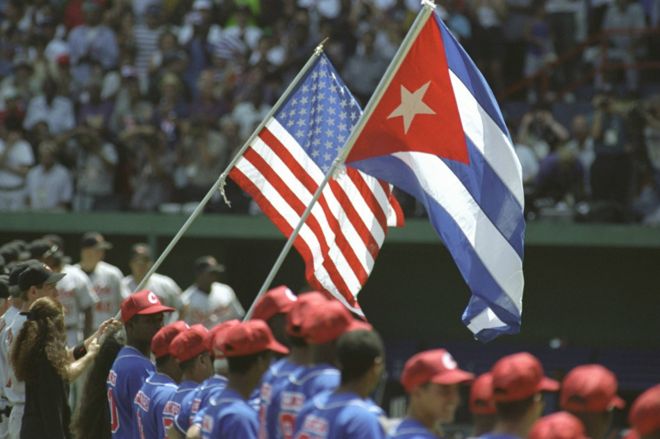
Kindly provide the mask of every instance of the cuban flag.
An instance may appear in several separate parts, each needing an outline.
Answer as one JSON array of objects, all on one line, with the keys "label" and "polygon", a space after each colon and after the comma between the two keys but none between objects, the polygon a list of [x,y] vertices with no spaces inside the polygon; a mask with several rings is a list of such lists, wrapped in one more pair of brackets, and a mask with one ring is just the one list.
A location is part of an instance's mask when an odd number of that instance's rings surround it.
[{"label": "cuban flag", "polygon": [[435,12],[426,12],[427,18],[410,31],[417,33],[407,51],[396,58],[400,63],[379,88],[383,92],[376,94],[365,113],[365,120],[360,131],[354,134],[356,140],[345,163],[375,177],[389,182],[414,196],[425,205],[430,220],[454,259],[472,294],[462,319],[479,340],[488,341],[503,333],[512,334],[520,331],[524,279],[522,267],[525,225],[523,213],[524,202],[521,167],[516,155],[503,117],[493,94],[481,73]]}]

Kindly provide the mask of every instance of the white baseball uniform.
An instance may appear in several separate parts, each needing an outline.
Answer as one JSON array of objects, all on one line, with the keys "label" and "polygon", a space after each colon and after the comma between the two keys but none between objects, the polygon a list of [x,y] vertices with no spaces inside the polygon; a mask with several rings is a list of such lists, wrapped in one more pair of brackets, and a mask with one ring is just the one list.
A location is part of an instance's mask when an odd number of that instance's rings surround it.
[{"label": "white baseball uniform", "polygon": [[217,282],[212,284],[209,295],[202,291],[195,285],[190,286],[182,295],[183,304],[187,306],[187,312],[184,319],[189,325],[198,324],[202,324],[208,328],[210,328],[222,322],[233,319],[241,319],[245,313],[233,290],[230,286]]},{"label": "white baseball uniform", "polygon": [[[1,346],[5,343],[1,342],[4,338],[5,329],[11,324],[20,311],[17,307],[11,306],[7,310],[0,318],[0,401],[0,410],[5,410],[10,405],[4,391],[4,387],[8,380],[8,370],[10,366],[9,363],[8,352]],[[3,416],[0,422],[0,439],[5,439],[8,435],[8,429],[9,421],[8,417]]]},{"label": "white baseball uniform", "polygon": [[88,276],[78,267],[71,265],[65,265],[62,269],[62,273],[66,273],[66,276],[59,281],[56,286],[58,293],[58,299],[65,309],[65,324],[67,335],[67,346],[74,347],[83,340],[84,314],[83,312],[100,301]]},{"label": "white baseball uniform", "polygon": [[[4,384],[4,392],[12,408],[9,420],[8,430],[10,439],[20,439],[20,433],[25,401],[25,383],[16,379],[13,367],[9,366],[7,370],[7,380]],[[14,339],[18,336],[27,318],[19,313],[16,315],[11,324],[6,327],[2,334],[2,338],[0,342],[1,347],[8,359]]]},{"label": "white baseball uniform", "polygon": [[[116,267],[101,260],[91,273],[86,273],[90,280],[94,291],[99,299],[95,306],[93,327],[97,328],[107,319],[114,318],[120,308],[120,305],[123,299],[128,293],[123,292],[122,280],[123,276],[122,272]],[[80,268],[80,264],[76,264],[76,267]]]}]

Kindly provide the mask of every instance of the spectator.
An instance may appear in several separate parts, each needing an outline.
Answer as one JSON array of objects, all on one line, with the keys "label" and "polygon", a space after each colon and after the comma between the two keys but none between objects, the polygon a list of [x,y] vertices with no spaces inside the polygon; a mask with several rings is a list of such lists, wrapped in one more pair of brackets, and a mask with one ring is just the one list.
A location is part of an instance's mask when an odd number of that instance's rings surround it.
[{"label": "spectator", "polygon": [[39,93],[40,85],[35,78],[33,66],[25,53],[18,53],[14,58],[12,62],[12,74],[4,78],[0,83],[0,91],[3,95],[11,89],[23,103],[29,102],[31,98]]},{"label": "spectator", "polygon": [[99,0],[84,0],[82,7],[84,14],[84,24],[79,25],[72,29],[68,38],[71,58],[73,79],[80,86],[86,86],[91,78],[91,62],[97,62],[106,70],[115,67],[118,61],[119,50],[115,33],[112,29],[102,23],[102,5]]},{"label": "spectator", "polygon": [[202,324],[209,329],[219,323],[236,318],[243,318],[244,310],[231,287],[219,282],[219,275],[225,272],[225,267],[217,262],[213,256],[204,256],[197,259],[194,266],[195,276],[195,283],[185,290],[182,297],[185,308],[185,320],[189,325]]},{"label": "spectator", "polygon": [[129,206],[134,210],[150,211],[157,210],[160,205],[171,200],[173,186],[172,175],[174,171],[176,158],[174,151],[168,151],[165,139],[163,134],[155,131],[150,125],[142,129],[132,129],[125,138],[132,157],[130,162],[135,165],[136,173],[133,177],[132,185],[134,189]]},{"label": "spectator", "polygon": [[584,115],[577,115],[572,119],[571,130],[571,135],[570,139],[566,144],[567,149],[576,156],[581,165],[584,175],[584,188],[586,196],[591,194],[590,179],[591,167],[595,158],[594,146],[594,142],[591,136],[591,128],[589,123]]},{"label": "spectator", "polygon": [[365,103],[376,87],[388,65],[388,60],[375,50],[374,43],[374,33],[370,31],[366,31],[361,37],[355,53],[349,58],[343,71],[343,77],[347,84],[361,102]]},{"label": "spectator", "polygon": [[584,172],[578,159],[572,151],[565,147],[561,147],[555,151],[552,152],[541,161],[535,187],[535,195],[540,198],[549,197],[555,202],[566,202],[569,206],[573,205],[575,201],[584,199]]},{"label": "spectator", "polygon": [[196,201],[202,198],[213,184],[224,169],[229,159],[229,152],[232,147],[239,146],[227,144],[227,139],[217,131],[212,129],[206,119],[196,119],[191,122],[188,135],[184,137],[179,154],[180,166],[186,182],[183,189],[182,201]]},{"label": "spectator", "polygon": [[153,118],[153,107],[151,103],[143,97],[141,91],[136,69],[132,66],[128,65],[124,65],[121,69],[121,86],[116,97],[110,124],[110,129],[113,134],[121,136],[130,134],[132,129],[138,126],[144,126],[150,124]]},{"label": "spectator", "polygon": [[569,135],[567,130],[555,119],[547,103],[539,102],[528,112],[522,118],[518,132],[518,141],[531,147],[538,159],[542,160],[553,150],[568,139]]},{"label": "spectator", "polygon": [[49,134],[56,136],[61,134],[74,128],[75,124],[75,117],[71,100],[67,96],[63,96],[58,93],[57,84],[52,78],[46,78],[42,87],[43,93],[32,98],[29,103],[24,123],[24,128],[29,131],[40,122],[46,122]]},{"label": "spectator", "polygon": [[617,103],[610,96],[600,95],[594,98],[595,111],[592,127],[592,136],[594,140],[595,157],[591,170],[591,180],[592,198],[597,201],[606,201],[615,203],[619,208],[626,208],[630,200],[632,188],[633,166],[631,154],[632,146],[625,115]]},{"label": "spectator", "polygon": [[28,200],[28,206],[33,210],[69,210],[73,195],[73,190],[72,177],[68,169],[56,161],[57,145],[51,141],[44,141],[39,146],[39,164],[28,172],[26,179],[26,193]]},{"label": "spectator", "polygon": [[217,125],[218,121],[231,110],[229,103],[222,97],[223,89],[218,86],[214,77],[214,73],[212,69],[207,69],[201,72],[197,85],[198,92],[191,105],[191,118],[204,119],[206,123],[209,127]]},{"label": "spectator", "polygon": [[[640,3],[627,0],[614,0],[607,9],[603,24],[603,31],[612,31],[607,37],[608,48],[606,53],[601,54],[600,64],[613,60],[625,63],[625,72],[626,84],[629,91],[634,92],[638,91],[639,81],[638,69],[635,65],[642,50],[641,44],[643,40],[639,32],[646,27],[643,9]],[[596,86],[602,89],[608,85],[602,71],[598,69],[596,79]]]},{"label": "spectator", "polygon": [[147,5],[145,12],[145,19],[143,24],[139,23],[134,26],[133,34],[136,50],[135,65],[142,84],[148,83],[148,72],[149,64],[154,55],[158,50],[158,42],[164,30],[160,23],[161,15],[161,6],[155,3]]},{"label": "spectator", "polygon": [[[551,31],[548,25],[543,4],[539,4],[534,7],[532,17],[527,26],[525,32],[525,38],[527,42],[527,46],[524,71],[525,76],[532,76],[544,67],[548,63],[554,59],[555,55],[551,38]],[[536,97],[532,97],[531,101],[536,100]]]},{"label": "spectator", "polygon": [[78,125],[87,126],[100,130],[99,134],[104,136],[108,134],[109,125],[113,112],[113,101],[102,98],[103,83],[95,78],[90,80],[85,88],[86,92],[84,101],[80,106],[77,116]]},{"label": "spectator", "polygon": [[25,191],[26,177],[30,168],[34,163],[34,158],[31,146],[28,142],[23,139],[22,120],[16,115],[10,115],[4,119],[4,126],[5,130],[4,134],[0,139],[0,211],[13,211],[20,210],[25,208]]},{"label": "spectator", "polygon": [[115,146],[104,140],[99,133],[99,128],[85,127],[79,127],[68,135],[67,149],[69,153],[75,160],[74,172],[76,176],[76,190],[74,198],[74,210],[78,211],[101,210],[113,210],[117,208],[118,204],[117,198],[114,192],[114,179],[119,158]]},{"label": "spectator", "polygon": [[488,80],[495,92],[502,90],[504,84],[502,74],[502,61],[504,50],[504,35],[502,29],[502,24],[506,18],[507,13],[505,0],[474,0],[471,4],[472,12],[475,16],[474,37],[473,46],[476,50],[475,57],[478,66]]}]

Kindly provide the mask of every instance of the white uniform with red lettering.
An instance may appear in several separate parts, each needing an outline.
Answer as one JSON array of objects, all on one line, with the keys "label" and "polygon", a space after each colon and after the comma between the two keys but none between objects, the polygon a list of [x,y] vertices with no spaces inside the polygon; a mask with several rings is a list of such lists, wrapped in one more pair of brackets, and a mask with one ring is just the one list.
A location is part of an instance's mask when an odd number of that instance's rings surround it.
[{"label": "white uniform with red lettering", "polygon": [[[10,405],[4,391],[4,386],[8,381],[9,357],[8,351],[5,350],[4,343],[0,343],[0,410],[6,410]],[[11,306],[7,310],[0,318],[0,341],[4,339],[4,335],[5,331],[11,324],[20,311],[17,307]],[[8,427],[9,421],[8,417],[3,415],[0,421],[0,439],[6,438],[8,434]]]},{"label": "white uniform with red lettering", "polygon": [[[13,367],[9,367],[7,371],[7,380],[4,384],[4,391],[9,403],[12,407],[12,411],[9,418],[9,423],[8,427],[10,439],[20,439],[20,433],[25,401],[25,383],[16,379]],[[25,316],[18,313],[2,334],[1,346],[8,359],[14,339],[17,337],[26,320]]]},{"label": "white uniform with red lettering", "polygon": [[241,319],[245,313],[233,290],[230,286],[218,282],[214,282],[211,287],[211,292],[207,294],[199,289],[196,285],[192,285],[183,293],[182,298],[184,304],[187,308],[186,316],[184,320],[190,325],[197,324],[203,324],[205,327],[210,328],[222,322],[233,319]]},{"label": "white uniform with red lettering", "polygon": [[56,286],[58,293],[58,299],[65,309],[65,324],[67,335],[67,345],[71,347],[75,346],[83,340],[84,311],[93,306],[100,300],[94,290],[89,278],[80,268],[70,265],[65,265],[62,269],[62,273],[68,274],[58,282]]},{"label": "white uniform with red lettering", "polygon": [[[122,280],[123,276],[122,272],[116,267],[101,260],[91,273],[86,273],[90,280],[94,291],[99,299],[95,307],[93,328],[97,328],[106,320],[115,317],[120,307],[122,300],[129,294],[123,292]],[[76,267],[80,268],[80,264],[76,264]]]}]

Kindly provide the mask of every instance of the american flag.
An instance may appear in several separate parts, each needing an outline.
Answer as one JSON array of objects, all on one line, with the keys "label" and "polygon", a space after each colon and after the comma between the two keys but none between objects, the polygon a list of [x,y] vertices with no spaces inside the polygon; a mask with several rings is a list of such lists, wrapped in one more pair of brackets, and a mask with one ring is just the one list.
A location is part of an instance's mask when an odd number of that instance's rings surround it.
[{"label": "american flag", "polygon": [[[258,135],[230,173],[230,177],[249,194],[285,236],[289,237],[344,144],[363,111],[328,59],[322,54],[307,72]],[[356,296],[368,278],[389,226],[403,225],[403,215],[389,185],[354,169],[342,167],[324,189],[294,244],[306,263],[306,278],[312,287],[329,292],[354,312],[361,313]]]}]

